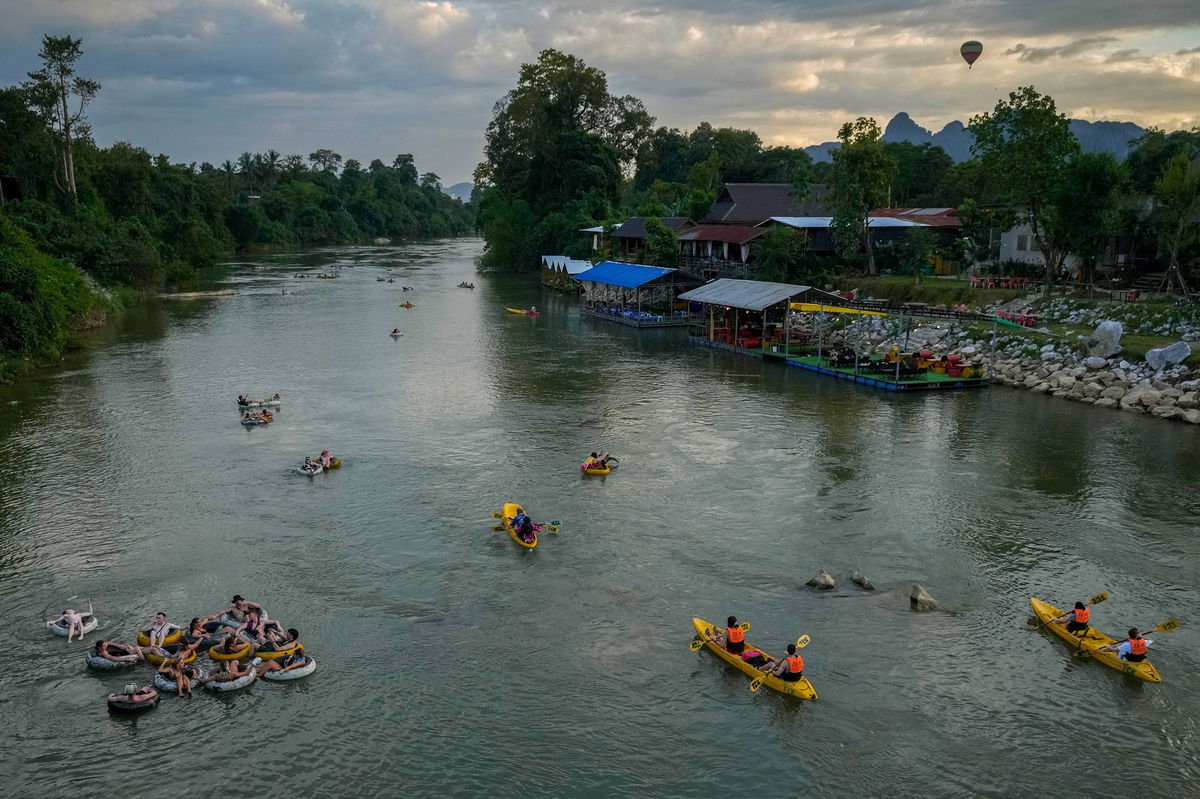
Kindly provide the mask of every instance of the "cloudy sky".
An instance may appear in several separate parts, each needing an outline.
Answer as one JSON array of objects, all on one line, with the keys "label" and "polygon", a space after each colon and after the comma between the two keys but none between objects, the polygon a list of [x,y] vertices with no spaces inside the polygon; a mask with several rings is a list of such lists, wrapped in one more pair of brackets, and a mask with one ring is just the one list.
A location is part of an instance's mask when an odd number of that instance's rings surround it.
[{"label": "cloudy sky", "polygon": [[[80,72],[104,83],[90,114],[100,144],[126,139],[179,161],[233,159],[243,151],[309,152],[323,146],[363,161],[412,151],[421,170],[433,170],[448,184],[469,178],[494,101],[514,85],[518,66],[548,46],[565,50],[608,72],[611,90],[640,97],[659,123],[689,129],[700,121],[756,129],[768,143],[805,145],[831,139],[840,122],[864,114],[885,120],[902,109],[930,129],[990,107],[1000,95],[1029,83],[1057,98],[1060,109],[1080,118],[1130,121],[1172,129],[1200,125],[1200,0],[620,0],[434,0],[0,0],[0,81],[11,85],[35,67],[42,33],[83,36],[85,51]],[[969,38],[983,41],[985,53],[970,72],[958,56],[958,46]]]}]

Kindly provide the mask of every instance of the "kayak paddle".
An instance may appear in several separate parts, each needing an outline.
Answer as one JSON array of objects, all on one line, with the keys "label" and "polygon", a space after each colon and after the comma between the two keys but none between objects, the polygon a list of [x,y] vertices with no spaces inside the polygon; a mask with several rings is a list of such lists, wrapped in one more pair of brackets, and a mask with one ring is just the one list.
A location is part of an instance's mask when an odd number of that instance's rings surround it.
[{"label": "kayak paddle", "polygon": [[[1152,630],[1145,631],[1148,634],[1167,632],[1172,632],[1180,626],[1180,621],[1176,619],[1170,619],[1160,624]],[[1072,654],[1077,657],[1088,657],[1092,654],[1091,650],[1078,649]]]},{"label": "kayak paddle", "polygon": [[[1090,598],[1088,602],[1085,603],[1085,606],[1095,605],[1106,601],[1109,597],[1109,593],[1102,592]],[[1043,623],[1033,627],[1027,627],[1032,631],[1039,630],[1047,626],[1056,620],[1052,619]]]},{"label": "kayak paddle", "polygon": [[[749,688],[750,692],[757,692],[763,683],[767,675],[765,671],[762,676],[757,678],[750,683]],[[811,641],[810,635],[802,635],[795,643],[797,650],[806,647]]]}]

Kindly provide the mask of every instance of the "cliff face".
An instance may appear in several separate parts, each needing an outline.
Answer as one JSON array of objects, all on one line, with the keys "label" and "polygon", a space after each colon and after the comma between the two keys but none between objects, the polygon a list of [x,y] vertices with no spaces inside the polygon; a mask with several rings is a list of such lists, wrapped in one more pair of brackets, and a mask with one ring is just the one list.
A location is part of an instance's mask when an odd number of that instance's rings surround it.
[{"label": "cliff face", "polygon": [[[905,112],[899,112],[886,124],[883,141],[894,142],[906,141],[916,144],[928,143],[941,147],[957,162],[970,158],[972,138],[963,123],[956,120],[949,123],[936,133],[920,126]],[[1072,119],[1069,126],[1085,152],[1107,152],[1122,161],[1129,152],[1130,142],[1144,134],[1146,130],[1132,122],[1090,121]],[[817,161],[827,161],[831,159],[830,151],[838,146],[838,142],[826,142],[804,148]]]}]

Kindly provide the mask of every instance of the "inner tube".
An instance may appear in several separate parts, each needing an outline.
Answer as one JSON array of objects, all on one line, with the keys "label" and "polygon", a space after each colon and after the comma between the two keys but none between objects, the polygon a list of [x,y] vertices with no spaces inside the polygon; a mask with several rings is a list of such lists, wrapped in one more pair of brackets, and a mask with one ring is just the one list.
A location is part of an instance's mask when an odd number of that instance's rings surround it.
[{"label": "inner tube", "polygon": [[229,681],[212,681],[205,684],[205,687],[212,691],[225,692],[238,690],[247,687],[257,678],[257,670],[251,669],[248,675]]},{"label": "inner tube", "polygon": [[132,713],[141,712],[153,708],[158,704],[159,698],[159,694],[155,691],[152,696],[136,701],[131,700],[122,694],[110,694],[107,698],[107,704],[110,710],[123,713]]},{"label": "inner tube", "polygon": [[[189,644],[195,643],[200,640],[199,649],[206,650],[214,646],[230,636],[228,633],[215,633],[199,638],[188,633],[184,635],[184,641]],[[210,625],[205,625],[206,630]],[[210,633],[214,632],[210,630]]]},{"label": "inner tube", "polygon": [[325,469],[319,464],[315,464],[315,469],[309,471],[302,467],[296,467],[295,471],[303,475],[311,477],[321,473]]},{"label": "inner tube", "polygon": [[606,475],[610,474],[611,470],[610,468],[587,468],[583,470],[585,474],[592,475]]},{"label": "inner tube", "polygon": [[[82,629],[84,634],[94,631],[98,625],[98,619],[92,614],[80,614],[82,619]],[[48,626],[54,634],[65,637],[69,635],[69,629],[61,622],[57,622]]]},{"label": "inner tube", "polygon": [[[175,682],[166,678],[166,676],[160,673],[156,673],[153,683],[158,690],[176,694],[178,687]],[[193,676],[190,680],[190,688],[195,689],[199,683],[199,677]]]},{"label": "inner tube", "polygon": [[136,665],[136,661],[132,662],[119,662],[110,660],[101,656],[96,655],[94,648],[89,648],[85,653],[85,662],[88,668],[101,671],[109,671],[132,667]]},{"label": "inner tube", "polygon": [[238,660],[249,655],[251,648],[250,642],[245,642],[243,647],[232,654],[217,651],[215,648],[208,651],[209,657],[214,660],[221,661]]},{"label": "inner tube", "polygon": [[255,654],[264,660],[272,660],[292,654],[303,646],[301,642],[297,642],[288,648],[281,650],[268,649],[266,650],[261,649]]},{"label": "inner tube", "polygon": [[[179,643],[182,638],[182,630],[176,630],[166,636],[162,643],[164,647],[170,645]],[[149,630],[139,631],[136,638],[138,645],[143,647],[150,646],[151,642],[148,634]]]},{"label": "inner tube", "polygon": [[286,672],[271,671],[265,672],[262,679],[270,681],[288,681],[300,679],[309,675],[315,671],[317,664],[315,660],[311,657],[306,657],[306,661],[305,665],[290,670]]},{"label": "inner tube", "polygon": [[[164,658],[163,656],[151,653],[146,653],[145,657],[148,662],[156,665],[160,665],[169,660],[173,662],[179,658],[173,657]],[[182,644],[167,645],[162,648],[172,655],[175,655],[179,650],[183,648]],[[197,653],[193,650],[187,658],[183,659],[185,664],[193,662],[197,657]]]}]

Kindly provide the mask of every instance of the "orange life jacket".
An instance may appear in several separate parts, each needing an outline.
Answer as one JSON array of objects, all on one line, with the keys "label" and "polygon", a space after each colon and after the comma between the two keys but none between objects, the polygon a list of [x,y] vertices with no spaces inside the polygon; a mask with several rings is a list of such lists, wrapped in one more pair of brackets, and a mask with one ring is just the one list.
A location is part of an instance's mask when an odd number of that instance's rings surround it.
[{"label": "orange life jacket", "polygon": [[1075,623],[1088,624],[1090,616],[1090,611],[1087,607],[1082,609],[1073,609]]},{"label": "orange life jacket", "polygon": [[745,635],[745,631],[738,627],[730,627],[727,631],[728,635],[727,639],[729,643],[740,643],[744,641]]},{"label": "orange life jacket", "polygon": [[1135,655],[1145,655],[1147,651],[1147,644],[1144,638],[1139,637],[1135,639],[1133,638],[1128,639],[1130,646],[1130,654]]},{"label": "orange life jacket", "polygon": [[802,657],[797,654],[785,657],[789,667],[789,672],[794,674],[802,672],[804,666]]}]

